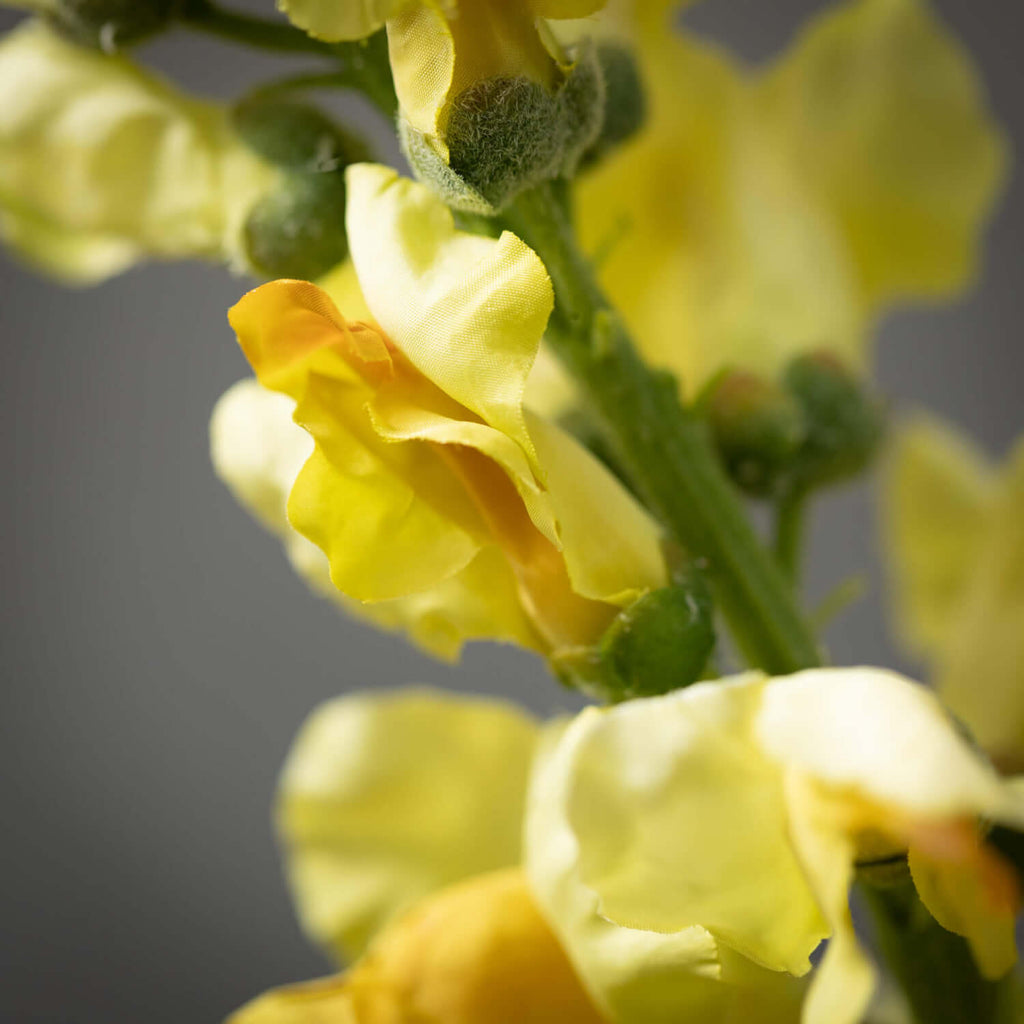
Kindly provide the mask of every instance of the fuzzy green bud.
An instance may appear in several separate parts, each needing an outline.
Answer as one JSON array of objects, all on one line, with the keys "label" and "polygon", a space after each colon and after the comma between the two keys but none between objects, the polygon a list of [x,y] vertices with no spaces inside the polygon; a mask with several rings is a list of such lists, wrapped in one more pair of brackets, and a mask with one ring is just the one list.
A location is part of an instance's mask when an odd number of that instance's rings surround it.
[{"label": "fuzzy green bud", "polygon": [[343,171],[347,165],[368,159],[369,151],[364,142],[341,128],[314,105],[296,99],[255,95],[240,102],[232,110],[232,124],[247,145],[269,163],[293,172],[312,173],[331,173]]},{"label": "fuzzy green bud", "polygon": [[266,277],[316,280],[344,259],[348,251],[345,223],[346,190],[342,171],[320,174],[295,174],[287,176],[278,188],[254,205],[244,225],[244,240],[247,257],[253,269]]},{"label": "fuzzy green bud", "polygon": [[139,42],[168,28],[178,15],[183,6],[183,0],[38,0],[37,8],[58,31],[77,43],[110,52]]},{"label": "fuzzy green bud", "polygon": [[816,487],[836,482],[856,475],[868,465],[878,450],[884,431],[884,411],[879,401],[865,390],[862,384],[832,352],[822,350],[797,357],[786,367],[782,384],[800,406],[806,425],[806,434],[795,459],[792,472],[794,483],[804,487]]},{"label": "fuzzy green bud", "polygon": [[746,371],[731,371],[723,374],[714,380],[701,400],[701,405],[712,431],[718,450],[730,476],[743,491],[753,496],[767,496],[775,492],[805,438],[806,428],[801,407],[793,397],[771,382]]},{"label": "fuzzy green bud", "polygon": [[448,152],[446,161],[429,139],[402,119],[398,133],[406,156],[417,177],[432,187],[452,207],[470,213],[494,215],[519,193],[546,180],[573,174],[581,157],[600,129],[603,106],[603,82],[592,47],[582,49],[561,84],[554,91],[526,76],[498,76],[478,81],[452,99],[443,138]]},{"label": "fuzzy green bud", "polygon": [[624,143],[643,127],[647,116],[647,99],[638,64],[630,49],[618,43],[604,42],[598,45],[596,54],[604,84],[605,100],[600,130],[583,156],[582,167],[588,167],[599,162],[609,153]]},{"label": "fuzzy green bud", "polygon": [[600,699],[613,702],[662,694],[685,687],[701,678],[715,645],[712,599],[707,584],[698,572],[692,570],[679,577],[672,585],[645,594],[617,616],[595,648],[570,652],[556,660],[556,669],[568,683]]}]

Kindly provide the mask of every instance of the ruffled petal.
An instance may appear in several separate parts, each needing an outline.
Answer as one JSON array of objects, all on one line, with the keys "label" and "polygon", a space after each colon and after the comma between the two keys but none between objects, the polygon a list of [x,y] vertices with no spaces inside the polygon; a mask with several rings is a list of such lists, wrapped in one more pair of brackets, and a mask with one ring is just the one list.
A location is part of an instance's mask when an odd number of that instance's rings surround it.
[{"label": "ruffled petal", "polygon": [[352,256],[366,300],[377,321],[412,364],[450,396],[517,442],[532,459],[534,453],[523,419],[521,400],[553,303],[551,283],[540,259],[520,240],[506,231],[498,240],[457,232],[450,211],[422,185],[400,178],[394,170],[374,165],[355,165],[346,172],[349,191],[347,226]]},{"label": "ruffled petal", "polygon": [[537,737],[537,725],[526,715],[505,702],[413,689],[385,694],[358,694],[333,701],[316,710],[300,732],[283,772],[278,799],[278,824],[288,855],[288,873],[302,921],[312,936],[340,956],[354,956],[387,921],[432,891],[476,874],[519,863],[520,835],[528,773]]},{"label": "ruffled petal", "polygon": [[943,819],[970,816],[998,817],[1013,812],[1005,785],[956,730],[944,708],[930,691],[895,673],[875,668],[826,669],[809,670],[768,683],[755,725],[757,741],[771,758],[854,798],[863,798],[918,819]]},{"label": "ruffled petal", "polygon": [[[673,932],[655,931],[611,921],[604,915],[601,895],[582,877],[581,864],[586,849],[569,816],[579,769],[580,747],[587,744],[591,729],[602,728],[602,714],[588,710],[565,732],[549,729],[530,788],[526,832],[526,863],[533,890],[596,1002],[613,1024],[671,1024],[691,1020],[714,1024],[737,1024],[754,1019],[765,1022],[797,1022],[802,988],[793,978],[765,969],[734,953],[698,923]],[[662,768],[641,757],[635,768],[645,762],[653,780]],[[608,766],[608,784],[621,761]],[[607,823],[610,832],[623,824],[618,818]]]}]

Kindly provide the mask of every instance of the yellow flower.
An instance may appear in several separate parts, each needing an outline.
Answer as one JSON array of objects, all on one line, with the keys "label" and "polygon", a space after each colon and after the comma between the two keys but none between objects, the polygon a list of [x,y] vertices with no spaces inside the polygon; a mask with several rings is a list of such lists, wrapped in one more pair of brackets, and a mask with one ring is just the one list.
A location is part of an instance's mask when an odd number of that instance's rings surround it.
[{"label": "yellow flower", "polygon": [[602,281],[632,327],[645,356],[678,372],[691,394],[723,365],[738,364],[771,375],[794,353],[828,345],[857,367],[866,363],[866,340],[880,311],[895,300],[943,298],[965,287],[976,273],[978,238],[1006,172],[1006,145],[985,108],[982,89],[968,56],[922,0],[849,0],[810,22],[788,52],[762,70],[749,72],[721,50],[670,29],[662,5],[638,5],[637,41],[649,91],[649,120],[643,132],[578,182],[578,220],[585,244],[598,258]]},{"label": "yellow flower", "polygon": [[[609,472],[567,434],[523,406],[523,395],[552,303],[550,282],[536,255],[509,232],[494,240],[456,232],[450,212],[426,190],[384,168],[361,164],[349,170],[347,230],[355,269],[373,321],[346,321],[326,291],[306,282],[277,281],[246,294],[229,316],[260,383],[296,401],[295,419],[312,435],[316,446],[294,483],[287,507],[290,523],[327,553],[333,585],[356,601],[387,603],[426,597],[433,607],[454,602],[446,648],[452,654],[461,640],[480,635],[509,639],[546,651],[594,642],[622,606],[666,580],[657,526]],[[417,607],[392,605],[392,612],[417,616]]]},{"label": "yellow flower", "polygon": [[232,132],[223,109],[184,96],[121,59],[69,44],[40,23],[30,22],[5,36],[0,46],[0,234],[19,255],[43,270],[71,282],[91,283],[117,273],[141,259],[200,257],[242,263],[242,225],[251,205],[274,185],[277,175],[249,153]]},{"label": "yellow flower", "polygon": [[[413,169],[456,206],[491,213],[524,187],[571,170],[599,127],[603,108],[601,83],[589,72],[573,77],[576,59],[561,48],[541,18],[578,18],[600,9],[604,0],[388,0],[367,4],[346,3],[342,0],[281,0],[281,5],[295,23],[317,37],[333,40],[361,38],[387,25],[390,62],[400,108],[399,133]],[[566,90],[571,75],[576,81]]]},{"label": "yellow flower", "polygon": [[912,647],[930,661],[936,687],[953,712],[965,722],[979,742],[1006,767],[1017,769],[1024,763],[1024,442],[1017,442],[1004,467],[995,468],[969,442],[938,422],[923,417],[905,426],[897,437],[888,472],[884,509],[893,579],[903,633]]},{"label": "yellow flower", "polygon": [[[712,1015],[701,1007],[710,990],[724,982],[739,997],[753,972],[807,973],[812,951],[826,935],[832,939],[811,984],[802,1018],[805,1024],[856,1024],[875,989],[875,975],[854,934],[847,898],[856,863],[907,853],[920,896],[943,926],[965,934],[985,975],[1005,974],[1016,958],[1013,930],[1017,899],[1014,874],[981,840],[980,819],[1024,825],[1024,805],[962,738],[933,695],[896,674],[874,669],[822,669],[778,679],[749,674],[607,709],[584,711],[544,759],[528,799],[527,866],[536,895],[589,988],[612,1019],[681,1020],[686,1009],[704,1022],[748,1018]],[[657,979],[667,964],[690,969],[690,991],[677,981],[676,1004],[649,1001],[652,990],[638,981],[647,972]]]},{"label": "yellow flower", "polygon": [[232,1024],[504,1024],[599,1024],[600,1019],[551,931],[537,909],[519,865],[522,817],[529,771],[540,731],[534,720],[503,702],[415,689],[388,694],[361,694],[338,699],[318,709],[303,728],[282,774],[277,817],[299,912],[306,929],[336,956],[366,952],[350,971],[338,978],[272,991],[238,1012]]}]

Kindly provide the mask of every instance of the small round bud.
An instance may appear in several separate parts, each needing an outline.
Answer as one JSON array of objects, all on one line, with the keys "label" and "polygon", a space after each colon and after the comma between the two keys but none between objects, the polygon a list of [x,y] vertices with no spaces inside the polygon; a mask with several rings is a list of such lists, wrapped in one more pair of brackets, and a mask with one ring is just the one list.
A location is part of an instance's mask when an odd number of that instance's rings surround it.
[{"label": "small round bud", "polygon": [[568,652],[557,660],[556,669],[569,684],[601,699],[615,702],[640,697],[659,695],[688,686],[700,678],[714,649],[715,636],[711,595],[703,577],[694,570],[678,576],[676,583],[644,595],[617,616],[596,648]]},{"label": "small round bud", "polygon": [[815,487],[838,481],[857,474],[867,466],[878,450],[884,429],[884,412],[879,402],[865,391],[862,385],[833,353],[824,350],[796,357],[786,368],[782,383],[801,408],[806,425],[806,435],[793,465],[793,478],[798,485]]},{"label": "small round bud", "polygon": [[735,371],[724,374],[714,381],[701,402],[721,456],[731,477],[743,491],[754,496],[766,496],[772,494],[789,467],[805,436],[805,426],[801,408],[794,398],[769,381],[745,371]]},{"label": "small round bud", "polygon": [[54,0],[45,5],[45,16],[57,30],[77,43],[110,52],[141,41],[169,27],[176,18],[185,0]]},{"label": "small round bud", "polygon": [[279,97],[261,97],[257,95],[241,101],[232,110],[232,124],[247,145],[268,162],[291,171],[310,173],[331,173],[343,171],[347,165],[367,159],[370,153],[363,141],[343,130],[314,105],[299,100]]},{"label": "small round bud", "polygon": [[246,254],[253,269],[266,277],[316,280],[344,259],[348,251],[344,222],[346,193],[343,173],[288,176],[280,187],[254,205],[245,223],[244,236]]},{"label": "small round bud", "polygon": [[638,64],[632,52],[620,43],[604,42],[597,47],[596,55],[604,83],[605,97],[602,121],[599,132],[584,154],[582,167],[592,166],[643,128],[647,115],[647,100]]}]

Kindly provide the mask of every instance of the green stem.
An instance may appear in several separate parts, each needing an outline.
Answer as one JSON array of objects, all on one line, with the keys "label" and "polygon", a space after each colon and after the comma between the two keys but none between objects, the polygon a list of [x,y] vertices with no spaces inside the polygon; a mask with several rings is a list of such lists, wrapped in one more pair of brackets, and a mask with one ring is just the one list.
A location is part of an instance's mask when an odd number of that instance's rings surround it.
[{"label": "green stem", "polygon": [[341,61],[342,68],[333,75],[310,75],[311,79],[322,79],[321,84],[343,85],[364,92],[386,117],[393,119],[397,110],[397,102],[389,65],[386,40],[383,30],[365,40],[331,43],[316,39],[287,22],[270,20],[230,11],[218,6],[211,0],[186,0],[179,19],[188,27],[236,43],[282,53],[308,53]]},{"label": "green stem", "polygon": [[911,881],[907,880],[894,885],[859,885],[874,922],[879,950],[904,991],[916,1021],[921,1024],[1008,1024],[1015,1019],[1017,997],[1012,977],[996,982],[986,980],[980,974],[965,939],[942,928],[921,902]]},{"label": "green stem", "polygon": [[696,558],[704,560],[721,608],[740,647],[750,662],[773,674],[784,674],[821,663],[818,646],[773,555],[764,548],[753,531],[737,493],[721,468],[702,419],[683,407],[673,375],[651,369],[637,354],[624,327],[595,282],[591,268],[576,246],[565,206],[553,186],[543,185],[519,196],[504,214],[505,221],[539,253],[552,278],[557,302],[547,332],[554,351],[577,379],[637,489],[676,540]]},{"label": "green stem", "polygon": [[776,509],[774,546],[777,559],[787,577],[794,586],[798,585],[801,575],[803,546],[808,498],[808,494],[805,489],[797,487],[786,490],[777,500]]}]

